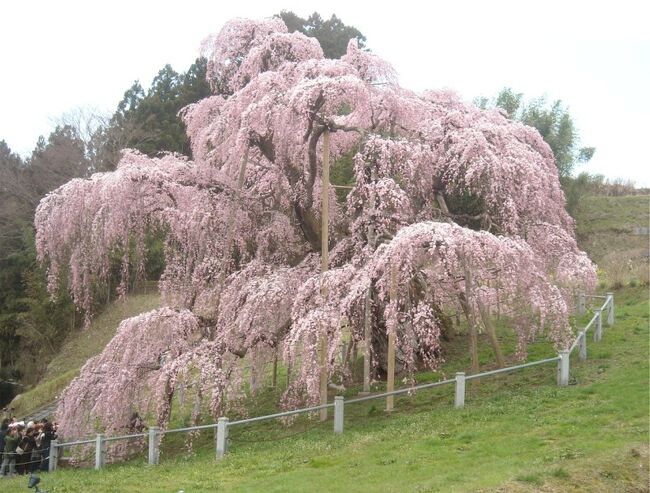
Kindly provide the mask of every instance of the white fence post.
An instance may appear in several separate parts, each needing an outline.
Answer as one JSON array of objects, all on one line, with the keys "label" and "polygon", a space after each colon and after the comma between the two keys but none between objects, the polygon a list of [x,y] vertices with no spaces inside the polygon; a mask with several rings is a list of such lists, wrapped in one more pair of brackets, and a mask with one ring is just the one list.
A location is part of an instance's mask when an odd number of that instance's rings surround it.
[{"label": "white fence post", "polygon": [[597,316],[596,321],[596,327],[594,333],[594,341],[599,342],[602,338],[602,310],[597,308],[596,313]]},{"label": "white fence post", "polygon": [[344,396],[335,396],[334,401],[334,433],[343,433],[344,417]]},{"label": "white fence post", "polygon": [[225,417],[218,418],[217,427],[216,454],[216,459],[222,458],[227,452],[227,448],[228,426],[229,419]]},{"label": "white fence post", "polygon": [[570,360],[569,358],[570,354],[566,351],[561,351],[559,354],[560,359],[558,362],[558,385],[563,387],[568,386],[569,378],[569,368]]},{"label": "white fence post", "polygon": [[579,352],[579,360],[582,361],[586,361],[587,357],[587,342],[586,333],[584,330],[580,333],[579,337],[580,337],[578,346]]},{"label": "white fence post", "polygon": [[49,454],[48,469],[49,472],[53,472],[57,469],[59,452],[58,441],[53,439],[50,444]]},{"label": "white fence post", "polygon": [[155,426],[149,427],[149,434],[148,461],[149,465],[157,465],[159,462],[160,453],[159,446],[159,428]]},{"label": "white fence post", "polygon": [[610,292],[606,294],[609,298],[609,300],[608,321],[607,319],[608,326],[612,326],[614,324],[615,320],[614,299],[614,292]]},{"label": "white fence post", "polygon": [[455,408],[460,409],[464,407],[465,395],[465,372],[457,372],[455,378],[456,382],[455,389]]},{"label": "white fence post", "polygon": [[103,441],[104,435],[102,434],[97,434],[95,442],[95,470],[101,469],[104,465],[104,448],[105,442]]}]

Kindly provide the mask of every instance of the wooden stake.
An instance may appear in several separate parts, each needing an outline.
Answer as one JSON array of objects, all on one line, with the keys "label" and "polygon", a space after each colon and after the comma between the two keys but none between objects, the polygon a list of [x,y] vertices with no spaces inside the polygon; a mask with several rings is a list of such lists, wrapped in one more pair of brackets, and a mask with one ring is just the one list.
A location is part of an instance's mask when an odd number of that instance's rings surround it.
[{"label": "wooden stake", "polygon": [[[327,128],[323,134],[323,151],[321,201],[322,218],[321,219],[321,292],[324,298],[327,294],[324,282],[324,274],[328,271],[329,255],[328,247],[329,199],[329,153],[330,135]],[[327,337],[324,329],[321,334],[320,347],[320,364],[321,368],[320,381],[320,402],[322,406],[327,403],[327,386],[328,382],[327,355]],[[324,422],[327,418],[327,408],[320,409],[320,420]]]},{"label": "wooden stake", "polygon": [[[395,332],[397,328],[396,326],[394,331],[389,332],[388,338],[387,371],[387,392],[392,392],[394,389],[395,367]],[[392,262],[391,267],[390,300],[392,304],[397,302],[397,270],[396,265]],[[391,395],[386,397],[386,411],[391,412],[394,406],[394,396]]]},{"label": "wooden stake", "polygon": [[468,267],[465,259],[463,258],[462,262],[464,270],[465,280],[465,303],[461,298],[461,304],[466,312],[465,314],[468,320],[469,341],[469,345],[471,361],[471,369],[472,373],[477,373],[479,369],[478,352],[478,338],[476,326],[476,317],[473,309],[471,305],[471,298],[472,282],[471,271]]},{"label": "wooden stake", "polygon": [[[371,358],[372,336],[372,284],[367,289],[365,300],[364,313],[364,338],[365,342],[364,357],[363,395],[370,393],[370,378]],[[370,223],[368,227],[367,237],[369,246],[373,252],[375,248],[375,231],[374,224]],[[375,201],[375,195],[373,190],[370,197],[371,216],[374,217]],[[371,170],[371,182],[374,183],[376,179],[376,173],[374,167]]]},{"label": "wooden stake", "polygon": [[363,393],[370,393],[370,374],[371,352],[371,290],[370,286],[367,290],[365,299],[364,328],[364,361],[363,372]]},{"label": "wooden stake", "polygon": [[488,308],[483,305],[479,300],[478,303],[479,311],[489,339],[496,357],[498,368],[505,368],[505,360],[497,337],[495,328],[492,322]]},{"label": "wooden stake", "polygon": [[286,372],[286,388],[288,389],[290,385],[290,380],[292,368],[291,360],[288,363],[287,361]]},{"label": "wooden stake", "polygon": [[277,385],[277,381],[278,361],[278,356],[277,351],[278,350],[274,351],[273,363],[272,376],[272,386],[274,389]]}]

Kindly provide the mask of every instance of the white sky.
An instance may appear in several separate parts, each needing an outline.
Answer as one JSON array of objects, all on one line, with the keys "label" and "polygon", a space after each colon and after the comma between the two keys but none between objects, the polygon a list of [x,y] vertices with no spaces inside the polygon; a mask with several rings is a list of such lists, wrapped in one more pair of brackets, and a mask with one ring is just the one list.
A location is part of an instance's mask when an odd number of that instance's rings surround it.
[{"label": "white sky", "polygon": [[334,13],[347,24],[355,26],[367,37],[367,46],[398,69],[402,86],[417,90],[447,87],[455,90],[468,101],[479,95],[493,96],[506,85],[530,98],[545,94],[550,100],[560,99],[567,105],[580,133],[582,145],[597,147],[593,160],[581,169],[636,181],[637,185],[650,186],[650,157],[645,145],[650,139],[650,49],[650,2],[620,0],[615,2],[559,1],[373,1],[331,0],[327,2],[283,0],[223,2],[213,1],[126,1],[96,2],[12,0],[2,3],[0,38],[0,135],[14,151],[27,155],[33,148],[39,135],[51,132],[54,119],[76,107],[89,106],[112,113],[125,92],[137,78],[146,89],[159,69],[169,62],[177,71],[185,71],[197,56],[200,41],[233,17],[263,18],[285,9],[304,17],[317,10],[325,19]]}]

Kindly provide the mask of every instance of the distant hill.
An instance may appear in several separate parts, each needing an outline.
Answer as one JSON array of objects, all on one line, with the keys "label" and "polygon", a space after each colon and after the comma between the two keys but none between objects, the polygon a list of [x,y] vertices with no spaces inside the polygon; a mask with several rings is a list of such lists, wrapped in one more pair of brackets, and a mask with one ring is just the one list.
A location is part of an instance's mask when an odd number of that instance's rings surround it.
[{"label": "distant hill", "polygon": [[78,329],[69,334],[58,355],[54,357],[48,366],[44,376],[34,388],[16,396],[9,406],[14,408],[14,414],[21,417],[52,401],[69,383],[77,374],[88,359],[100,353],[114,335],[119,324],[122,320],[153,309],[160,306],[161,296],[156,291],[146,294],[132,294],[125,299],[112,302],[92,322],[90,327],[86,330]]},{"label": "distant hill", "polygon": [[601,270],[601,278],[610,286],[621,286],[630,283],[648,284],[649,237],[650,221],[650,195],[635,195],[633,196],[591,196],[583,198],[579,205],[576,216],[576,231],[579,244],[598,265]]}]

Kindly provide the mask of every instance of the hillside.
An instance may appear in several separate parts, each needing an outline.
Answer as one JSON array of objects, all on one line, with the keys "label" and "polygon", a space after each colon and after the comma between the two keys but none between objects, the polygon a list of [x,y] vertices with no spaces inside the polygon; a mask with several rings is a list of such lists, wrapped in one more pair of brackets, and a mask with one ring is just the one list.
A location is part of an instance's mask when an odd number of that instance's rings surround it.
[{"label": "hillside", "polygon": [[[580,364],[572,357],[571,386],[558,388],[553,367],[541,367],[469,384],[465,410],[453,410],[453,387],[443,387],[396,400],[396,412],[384,414],[382,400],[346,408],[345,433],[337,437],[331,431],[332,423],[298,422],[288,428],[276,423],[231,430],[230,455],[215,464],[211,432],[198,438],[191,454],[186,451],[183,434],[167,435],[163,440],[161,466],[147,469],[145,457],[97,471],[89,470],[63,470],[42,477],[44,488],[52,492],[78,492],[90,487],[97,492],[123,492],[305,491],[422,492],[433,491],[566,492],[648,492],[648,410],[650,403],[648,384],[650,322],[647,286],[638,285],[644,280],[626,264],[620,283],[627,286],[616,289],[617,321],[600,343],[588,342],[589,360]],[[634,234],[634,227],[648,227],[648,197],[590,197],[583,202],[576,221],[580,244],[601,267],[601,292],[615,280],[603,251],[618,253],[647,248],[648,237]],[[100,316],[92,326],[103,339],[82,333],[70,337],[61,355],[48,368],[48,383],[75,373],[85,358],[97,353],[109,339],[121,314],[113,313],[113,321],[100,324]],[[447,363],[439,374],[421,374],[419,382],[451,375],[468,363],[463,339],[457,338],[444,346]],[[269,413],[272,391],[251,405],[250,415]],[[131,314],[157,305],[156,296],[132,300]],[[553,351],[543,341],[531,347],[530,360],[548,357]],[[485,342],[481,356],[482,365],[490,365],[493,357]],[[512,338],[502,331],[505,351],[512,354]],[[25,479],[6,481],[19,489]],[[183,416],[175,416],[176,424],[185,422]],[[119,310],[116,304],[102,315]]]},{"label": "hillside", "polygon": [[20,417],[53,400],[68,384],[78,373],[83,364],[91,357],[99,353],[112,338],[121,320],[155,308],[160,305],[160,296],[155,292],[147,294],[133,294],[122,300],[117,300],[109,304],[92,322],[88,329],[75,331],[68,335],[59,353],[49,364],[42,380],[32,389],[17,396],[8,407],[14,407],[14,414]]},{"label": "hillside", "polygon": [[[436,389],[396,400],[396,411],[388,416],[381,410],[384,402],[378,401],[346,410],[345,432],[339,437],[331,432],[331,422],[287,429],[277,425],[232,430],[229,456],[215,464],[211,433],[204,434],[191,455],[186,452],[180,435],[165,436],[160,467],[147,468],[144,458],[109,467],[99,472],[91,470],[63,470],[42,477],[44,486],[52,492],[77,492],[91,486],[94,492],[212,492],[217,491],[266,492],[305,491],[416,492],[439,491],[563,492],[568,491],[603,492],[648,491],[648,328],[648,290],[637,287],[617,291],[617,322],[598,344],[589,341],[589,360],[579,364],[572,360],[571,384],[568,388],[556,387],[554,369],[548,366],[469,385],[465,410],[453,410],[453,388]],[[12,485],[25,480],[10,480]]]},{"label": "hillside", "polygon": [[632,282],[648,283],[648,258],[650,251],[648,232],[650,225],[650,196],[593,196],[582,198],[577,212],[576,231],[579,244],[601,268],[601,278],[609,284],[619,286]]}]

